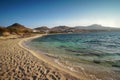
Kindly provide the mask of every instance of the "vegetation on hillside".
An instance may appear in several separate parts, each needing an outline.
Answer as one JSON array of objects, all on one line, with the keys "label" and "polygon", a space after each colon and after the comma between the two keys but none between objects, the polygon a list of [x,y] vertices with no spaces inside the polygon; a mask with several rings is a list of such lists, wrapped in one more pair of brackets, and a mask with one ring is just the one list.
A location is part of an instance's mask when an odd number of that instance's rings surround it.
[{"label": "vegetation on hillside", "polygon": [[15,23],[7,27],[0,27],[0,36],[8,36],[12,34],[15,35],[21,35],[29,33],[33,32],[32,31],[32,29],[27,28],[24,26],[18,23]]}]

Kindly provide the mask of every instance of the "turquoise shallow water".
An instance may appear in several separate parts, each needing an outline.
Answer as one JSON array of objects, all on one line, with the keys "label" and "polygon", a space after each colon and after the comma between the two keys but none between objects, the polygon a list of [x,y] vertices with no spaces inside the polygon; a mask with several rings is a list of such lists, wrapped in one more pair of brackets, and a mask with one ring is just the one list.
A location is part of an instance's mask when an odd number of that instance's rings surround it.
[{"label": "turquoise shallow water", "polygon": [[37,49],[47,53],[63,59],[66,60],[72,61],[76,63],[88,63],[99,64],[105,66],[109,66],[113,67],[120,68],[120,32],[86,32],[88,33],[64,34],[60,34],[48,35],[38,38],[32,40],[29,45],[35,47]]},{"label": "turquoise shallow water", "polygon": [[58,64],[62,67],[69,69],[76,72],[81,75],[85,75],[90,77],[91,78],[96,78],[92,80],[120,80],[120,32],[86,32],[84,33],[65,34],[57,34],[47,35],[34,39],[26,41],[25,42],[25,46],[30,49],[37,52],[39,54],[47,54],[46,56],[52,57],[54,62]]}]

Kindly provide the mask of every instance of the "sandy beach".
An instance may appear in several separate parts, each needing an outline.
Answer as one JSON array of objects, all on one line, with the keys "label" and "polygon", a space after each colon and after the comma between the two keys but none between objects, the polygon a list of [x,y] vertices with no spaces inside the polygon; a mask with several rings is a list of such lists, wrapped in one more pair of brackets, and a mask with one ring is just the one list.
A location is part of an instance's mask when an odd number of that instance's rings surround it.
[{"label": "sandy beach", "polygon": [[31,38],[22,38],[18,39],[14,39],[2,40],[0,43],[0,80],[91,80],[86,78],[88,77],[86,77],[82,75],[76,75],[73,71],[73,73],[69,70],[65,69],[61,67],[56,64],[52,63],[53,62],[52,59],[47,58],[45,55],[38,55],[31,50],[30,50],[26,48],[21,45],[24,40],[27,40]]}]

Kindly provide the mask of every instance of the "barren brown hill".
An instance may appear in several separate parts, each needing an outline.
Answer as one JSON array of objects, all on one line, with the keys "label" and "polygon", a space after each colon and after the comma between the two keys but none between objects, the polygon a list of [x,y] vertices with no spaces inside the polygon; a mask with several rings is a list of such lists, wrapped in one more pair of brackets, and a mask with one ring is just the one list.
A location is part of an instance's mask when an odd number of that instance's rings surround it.
[{"label": "barren brown hill", "polygon": [[54,27],[50,29],[50,33],[65,33],[67,29],[71,28],[67,26],[56,26],[58,27]]},{"label": "barren brown hill", "polygon": [[41,33],[45,33],[49,31],[50,29],[46,26],[40,26],[42,27],[34,28],[34,29],[39,31]]},{"label": "barren brown hill", "polygon": [[26,27],[18,23],[15,23],[7,27],[7,30],[8,28],[11,33],[14,32],[18,34],[19,33],[25,33],[32,32],[32,29]]}]

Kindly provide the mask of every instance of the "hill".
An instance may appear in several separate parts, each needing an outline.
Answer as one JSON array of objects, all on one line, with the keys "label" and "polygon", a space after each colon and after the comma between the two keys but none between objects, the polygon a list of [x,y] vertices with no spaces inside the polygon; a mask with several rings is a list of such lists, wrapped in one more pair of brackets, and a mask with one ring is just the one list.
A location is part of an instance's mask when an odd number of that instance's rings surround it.
[{"label": "hill", "polygon": [[45,32],[54,33],[65,33],[67,29],[71,28],[67,26],[58,26],[51,28],[45,27],[47,26],[41,26],[43,27],[34,28],[34,30],[36,30],[41,33],[47,33]]},{"label": "hill", "polygon": [[65,26],[57,26],[52,28],[51,28],[49,32],[52,33],[64,33],[71,27]]},{"label": "hill", "polygon": [[17,29],[17,28],[21,29],[25,29],[26,27],[18,23],[15,23],[11,25],[6,28],[13,28]]},{"label": "hill", "polygon": [[41,33],[45,33],[50,30],[47,26],[40,26],[42,27],[34,28],[34,30],[36,30]]},{"label": "hill", "polygon": [[1,27],[0,25],[0,36],[5,35],[3,36],[7,36],[11,34],[10,33],[9,30],[5,27]]},{"label": "hill", "polygon": [[63,26],[57,26],[52,28],[44,27],[46,26],[42,27],[34,28],[40,32],[46,32],[46,31],[50,33],[72,33],[85,32],[94,32],[98,31],[96,32],[101,31],[120,31],[120,28],[118,28],[108,27],[96,24],[92,24],[94,25],[84,26],[77,26],[73,27]]},{"label": "hill", "polygon": [[91,24],[93,25],[85,26],[76,26],[75,28],[79,29],[90,30],[96,30],[99,31],[97,30],[102,31],[100,30],[104,31],[119,30],[120,30],[120,28],[109,27],[96,24]]},{"label": "hill", "polygon": [[18,23],[15,23],[11,25],[6,28],[11,32],[9,33],[13,33],[13,32],[18,34],[21,33],[27,33],[32,32],[32,29],[26,27]]},{"label": "hill", "polygon": [[27,35],[29,35],[27,34],[32,32],[32,29],[26,27],[18,23],[15,23],[7,27],[1,27],[0,25],[0,36],[8,36],[12,34],[17,35],[24,35],[22,34]]}]

